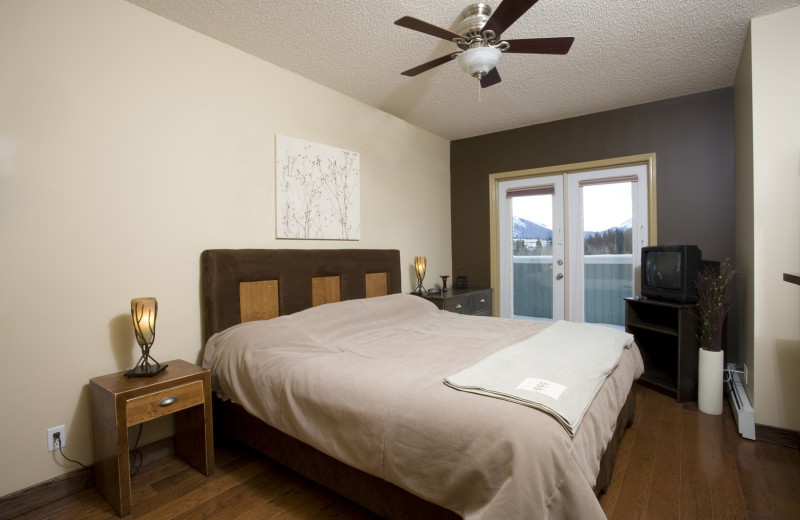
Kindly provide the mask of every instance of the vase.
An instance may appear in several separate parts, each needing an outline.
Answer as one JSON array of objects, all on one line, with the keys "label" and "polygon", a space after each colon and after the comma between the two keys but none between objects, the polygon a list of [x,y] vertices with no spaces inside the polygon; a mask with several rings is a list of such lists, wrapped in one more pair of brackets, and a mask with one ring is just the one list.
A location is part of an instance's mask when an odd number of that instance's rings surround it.
[{"label": "vase", "polygon": [[701,412],[713,415],[718,415],[722,413],[723,395],[723,373],[724,351],[713,351],[699,348],[698,375],[698,407]]}]

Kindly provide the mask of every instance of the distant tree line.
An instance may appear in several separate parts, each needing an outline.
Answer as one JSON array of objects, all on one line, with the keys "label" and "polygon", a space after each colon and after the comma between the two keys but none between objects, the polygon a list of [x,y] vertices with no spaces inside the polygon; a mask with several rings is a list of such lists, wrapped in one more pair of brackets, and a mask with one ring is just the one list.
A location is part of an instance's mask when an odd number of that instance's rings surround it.
[{"label": "distant tree line", "polygon": [[543,240],[539,238],[533,239],[527,239],[517,238],[513,240],[513,256],[533,256],[552,255],[552,241],[547,239]]},{"label": "distant tree line", "polygon": [[[612,228],[604,231],[585,234],[584,243],[584,255],[615,254],[632,254],[632,229]],[[513,256],[535,256],[552,254],[552,242],[548,240],[518,238],[513,240]]]},{"label": "distant tree line", "polygon": [[612,254],[621,254],[632,253],[632,229],[628,228],[623,230],[618,228],[612,228],[607,230],[586,235],[584,239],[584,254],[589,255]]}]

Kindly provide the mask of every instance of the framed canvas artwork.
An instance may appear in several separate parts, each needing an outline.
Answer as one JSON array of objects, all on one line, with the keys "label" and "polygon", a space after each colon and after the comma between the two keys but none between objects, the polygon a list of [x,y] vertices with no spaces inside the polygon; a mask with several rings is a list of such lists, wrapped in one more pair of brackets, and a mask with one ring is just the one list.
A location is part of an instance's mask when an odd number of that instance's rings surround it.
[{"label": "framed canvas artwork", "polygon": [[276,135],[276,209],[277,239],[290,239],[360,240],[360,162],[358,153],[329,146],[280,135]]}]

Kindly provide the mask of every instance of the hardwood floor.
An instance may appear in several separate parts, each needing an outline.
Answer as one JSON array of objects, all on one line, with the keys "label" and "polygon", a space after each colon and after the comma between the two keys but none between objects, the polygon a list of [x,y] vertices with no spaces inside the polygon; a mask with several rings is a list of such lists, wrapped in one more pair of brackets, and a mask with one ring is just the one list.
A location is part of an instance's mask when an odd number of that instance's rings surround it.
[{"label": "hardwood floor", "polygon": [[[727,403],[722,416],[711,416],[698,412],[695,402],[681,404],[657,392],[637,386],[637,414],[635,424],[624,434],[609,491],[600,496],[600,503],[610,520],[634,519],[738,519],[755,520],[800,519],[800,452],[787,448],[743,439],[739,436]],[[168,452],[151,454],[138,474],[132,479],[133,511],[129,518],[144,519],[213,519],[218,520],[285,519],[375,519],[374,515],[245,448],[216,450],[216,473],[208,479]],[[99,520],[118,518],[94,489],[88,489],[21,515],[18,519],[66,519]]]},{"label": "hardwood floor", "polygon": [[746,440],[738,435],[736,423],[726,402],[722,416],[712,416],[699,412],[695,402],[681,404],[657,392],[637,386],[637,414],[635,424],[623,437],[609,490],[600,497],[600,502],[609,519],[620,520],[634,518],[651,520],[670,519],[736,519],[755,520],[800,519],[800,497],[796,492],[800,487],[800,452],[784,447]]}]

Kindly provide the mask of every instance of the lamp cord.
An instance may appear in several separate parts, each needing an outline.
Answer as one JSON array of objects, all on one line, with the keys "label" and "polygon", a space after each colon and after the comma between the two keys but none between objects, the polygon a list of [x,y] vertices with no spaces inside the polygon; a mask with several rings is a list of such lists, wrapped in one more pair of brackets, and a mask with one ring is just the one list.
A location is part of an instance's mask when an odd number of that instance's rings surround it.
[{"label": "lamp cord", "polygon": [[[143,423],[140,423],[134,447],[130,452],[129,457],[135,462],[130,465],[130,477],[135,476],[136,474],[141,468],[143,460],[143,455],[138,446],[141,436],[143,425]],[[92,468],[76,460],[70,458],[64,454],[61,443],[60,436],[54,440],[56,444],[59,452],[64,459],[70,462],[77,464],[83,468],[88,470]]]},{"label": "lamp cord", "polygon": [[744,375],[746,373],[742,370],[740,370],[724,368],[723,371],[726,375],[724,376],[723,383],[731,382],[732,378],[732,373],[736,373]]},{"label": "lamp cord", "polygon": [[57,443],[59,453],[60,453],[62,457],[68,461],[75,463],[86,469],[90,469],[89,467],[78,461],[70,458],[65,455],[62,448],[60,437],[59,437],[55,439],[55,443]]},{"label": "lamp cord", "polygon": [[130,476],[132,477],[136,475],[141,468],[143,463],[143,455],[141,451],[138,446],[141,436],[144,423],[140,423],[135,443],[133,449],[129,452],[130,468]]}]

